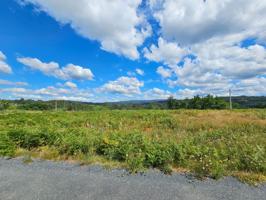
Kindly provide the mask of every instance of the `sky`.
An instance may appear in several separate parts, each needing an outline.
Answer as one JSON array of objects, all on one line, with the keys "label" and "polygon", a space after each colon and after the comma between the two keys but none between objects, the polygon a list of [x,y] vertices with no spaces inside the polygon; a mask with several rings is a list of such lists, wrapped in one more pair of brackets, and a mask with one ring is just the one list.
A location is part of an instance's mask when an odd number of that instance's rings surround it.
[{"label": "sky", "polygon": [[90,102],[97,102],[135,100],[165,99],[172,95],[177,99],[190,98],[196,95],[203,96],[209,94],[217,96],[227,96],[230,88],[233,95],[266,96],[266,0],[226,0],[220,1],[210,0],[64,0],[0,0],[0,99],[36,99],[46,100],[57,99]]}]

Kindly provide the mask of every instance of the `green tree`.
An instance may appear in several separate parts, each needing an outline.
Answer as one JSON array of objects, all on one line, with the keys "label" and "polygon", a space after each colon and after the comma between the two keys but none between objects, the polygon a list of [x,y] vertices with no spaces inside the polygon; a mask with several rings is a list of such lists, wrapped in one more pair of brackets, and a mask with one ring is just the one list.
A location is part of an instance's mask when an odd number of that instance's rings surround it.
[{"label": "green tree", "polygon": [[167,101],[167,108],[170,109],[175,109],[176,105],[176,100],[172,97],[174,96],[170,96]]},{"label": "green tree", "polygon": [[8,101],[2,100],[0,102],[0,110],[5,110],[9,108],[10,107],[10,103]]}]

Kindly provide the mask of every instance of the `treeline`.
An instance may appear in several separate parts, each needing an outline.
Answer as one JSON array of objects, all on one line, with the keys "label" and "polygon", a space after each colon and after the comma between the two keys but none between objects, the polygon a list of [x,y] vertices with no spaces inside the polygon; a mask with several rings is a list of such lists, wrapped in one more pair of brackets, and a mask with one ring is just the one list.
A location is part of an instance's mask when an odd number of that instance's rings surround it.
[{"label": "treeline", "polygon": [[[234,96],[236,97],[232,97],[233,105],[236,108],[266,108],[266,96]],[[226,101],[227,102],[229,102],[229,97],[219,97],[222,99]]]},{"label": "treeline", "polygon": [[17,100],[0,100],[0,110],[10,109],[10,110],[14,109],[23,110],[38,110],[42,111],[49,110],[73,111],[82,111],[93,110],[106,109],[104,106],[100,105],[87,103],[71,101],[60,100],[44,101],[39,100],[35,101],[36,100],[30,100],[21,99]]},{"label": "treeline", "polygon": [[[208,95],[204,97],[196,96],[191,99],[178,100],[170,97],[166,100],[140,101],[117,102],[99,103],[94,103],[80,102],[60,100],[44,101],[38,100],[27,100],[23,99],[15,100],[0,100],[0,110],[12,110],[16,109],[23,110],[38,110],[42,111],[47,110],[75,111],[103,110],[112,110],[116,109],[120,110],[155,109],[224,109],[229,108],[229,97],[216,97]],[[241,96],[237,97],[232,97],[233,107],[234,109],[243,108],[266,108],[266,97],[250,97]]]},{"label": "treeline", "polygon": [[227,102],[224,100],[220,98],[211,96],[212,95],[208,95],[205,97],[195,96],[193,99],[177,100],[172,97],[169,97],[167,101],[167,105],[168,109],[225,109],[229,107]]}]

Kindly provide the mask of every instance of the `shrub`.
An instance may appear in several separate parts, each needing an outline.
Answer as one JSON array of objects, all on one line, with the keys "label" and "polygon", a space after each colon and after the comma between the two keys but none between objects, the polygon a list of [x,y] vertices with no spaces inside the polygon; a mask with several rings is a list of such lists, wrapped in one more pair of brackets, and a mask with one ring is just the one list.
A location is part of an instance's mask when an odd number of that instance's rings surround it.
[{"label": "shrub", "polygon": [[175,158],[176,149],[174,145],[173,144],[169,144],[166,142],[153,140],[149,142],[146,148],[146,157],[145,161],[146,166],[158,167],[162,167],[169,164],[173,162]]},{"label": "shrub", "polygon": [[89,143],[89,139],[84,136],[72,133],[68,134],[66,134],[62,139],[61,143],[59,146],[59,150],[60,154],[73,155],[82,154],[80,153],[85,154],[89,153],[89,152],[91,148],[91,144]]},{"label": "shrub", "polygon": [[137,153],[135,152],[127,154],[126,157],[126,162],[128,166],[129,171],[133,173],[137,173],[136,172],[144,170],[144,165],[143,165],[145,160],[145,156],[143,152],[141,152],[141,150]]},{"label": "shrub", "polygon": [[97,152],[104,155],[110,159],[116,159],[114,160],[124,161],[128,164],[131,171],[136,171],[139,169],[143,169],[143,167],[157,167],[161,169],[169,172],[169,166],[178,155],[177,150],[178,152],[177,146],[174,145],[165,141],[161,141],[153,139],[154,140],[149,139],[142,134],[136,133],[126,134],[117,133],[108,136],[110,137],[105,136],[102,141],[98,148]]},{"label": "shrub", "polygon": [[195,175],[201,178],[208,176],[210,176],[213,178],[217,179],[223,176],[225,169],[224,171],[224,167],[221,163],[215,148],[211,148],[204,146],[202,146],[198,148],[196,153],[193,158],[194,158],[194,165],[192,165],[192,170],[197,174]]},{"label": "shrub", "polygon": [[0,133],[0,156],[13,156],[15,153],[15,144],[10,140],[6,134],[2,133]]},{"label": "shrub", "polygon": [[57,140],[58,136],[52,134],[46,131],[34,132],[30,132],[22,129],[20,130],[13,130],[9,132],[8,133],[9,138],[19,147],[27,149],[31,149],[47,145],[51,145]]},{"label": "shrub", "polygon": [[246,145],[242,145],[242,152],[243,153],[239,154],[239,170],[249,171],[258,172],[262,172],[266,173],[266,162],[265,158],[266,158],[265,148],[258,146],[260,145],[254,146],[250,146],[252,145],[244,144]]},{"label": "shrub", "polygon": [[145,140],[143,135],[141,134],[127,134],[115,133],[108,136],[104,136],[100,142],[101,142],[98,146],[97,152],[104,155],[109,158],[112,159],[123,161],[125,161],[129,154],[130,153],[138,153],[139,151],[143,151],[145,143],[144,140]]}]

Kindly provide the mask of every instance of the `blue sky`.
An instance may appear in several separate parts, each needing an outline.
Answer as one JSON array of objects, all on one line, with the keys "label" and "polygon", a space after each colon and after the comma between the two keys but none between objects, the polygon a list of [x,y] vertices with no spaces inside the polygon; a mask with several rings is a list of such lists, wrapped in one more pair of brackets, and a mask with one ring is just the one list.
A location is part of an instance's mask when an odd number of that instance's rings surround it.
[{"label": "blue sky", "polygon": [[0,8],[0,98],[8,99],[27,98],[48,100],[52,99],[62,99],[97,102],[102,101],[114,101],[136,99],[164,99],[171,95],[181,98],[210,94],[217,95],[227,95],[229,88],[233,90],[233,95],[266,95],[266,13],[266,1],[256,0],[252,4],[247,1],[239,0],[221,2],[190,0],[150,0],[142,1],[118,0],[114,1],[102,0],[82,0],[78,2],[74,0],[1,0]]}]

